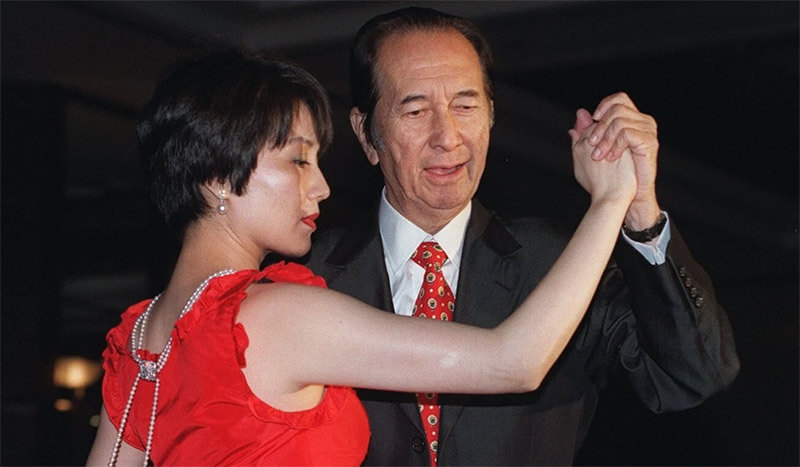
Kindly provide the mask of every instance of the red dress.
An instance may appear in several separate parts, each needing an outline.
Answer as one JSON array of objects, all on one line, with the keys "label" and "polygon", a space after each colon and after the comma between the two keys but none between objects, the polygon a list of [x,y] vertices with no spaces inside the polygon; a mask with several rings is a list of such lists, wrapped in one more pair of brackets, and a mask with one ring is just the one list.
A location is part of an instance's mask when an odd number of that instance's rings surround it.
[{"label": "red dress", "polygon": [[[172,332],[172,349],[167,362],[159,374],[160,386],[151,457],[155,465],[358,465],[364,459],[369,439],[369,429],[365,411],[352,388],[328,386],[321,402],[314,408],[297,412],[285,412],[269,406],[252,393],[241,370],[245,365],[244,353],[249,343],[245,329],[235,320],[247,286],[263,278],[278,282],[290,282],[325,287],[324,280],[301,265],[279,263],[260,271],[246,270],[212,280],[192,309],[177,322]],[[118,428],[133,383],[138,371],[138,364],[131,358],[128,346],[134,321],[144,311],[150,299],[132,306],[121,315],[122,322],[108,333],[104,361],[103,400],[111,422]],[[141,379],[124,433],[125,442],[144,451],[149,423],[154,383]],[[156,358],[150,353],[146,358]]]}]

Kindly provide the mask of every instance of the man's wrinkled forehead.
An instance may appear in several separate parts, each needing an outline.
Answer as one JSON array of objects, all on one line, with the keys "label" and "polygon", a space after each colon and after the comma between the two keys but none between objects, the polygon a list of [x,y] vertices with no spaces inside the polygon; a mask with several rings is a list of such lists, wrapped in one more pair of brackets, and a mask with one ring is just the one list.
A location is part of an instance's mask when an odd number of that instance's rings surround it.
[{"label": "man's wrinkled forehead", "polygon": [[[407,31],[399,31],[391,33],[381,40],[377,47],[374,64],[375,82],[378,100],[382,99],[387,90],[397,89],[398,83],[390,80],[395,79],[407,72],[408,68],[399,68],[398,62],[404,62],[413,64],[424,63],[430,59],[430,47],[435,46],[431,41],[433,35],[444,34],[460,38],[473,54],[466,60],[460,60],[461,64],[480,74],[482,89],[465,89],[456,91],[463,94],[479,95],[483,90],[488,96],[487,77],[479,56],[472,43],[459,31],[453,28],[426,28]],[[425,97],[418,94],[410,94],[399,97],[403,103]],[[465,48],[458,49],[456,46],[453,50],[453,62],[458,62],[458,52],[463,52]],[[471,62],[474,57],[474,68]]]}]

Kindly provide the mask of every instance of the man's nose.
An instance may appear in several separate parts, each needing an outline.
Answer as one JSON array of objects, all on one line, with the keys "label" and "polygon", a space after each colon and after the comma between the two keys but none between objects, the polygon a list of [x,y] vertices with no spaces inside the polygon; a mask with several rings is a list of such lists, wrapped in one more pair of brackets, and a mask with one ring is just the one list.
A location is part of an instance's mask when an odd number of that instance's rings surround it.
[{"label": "man's nose", "polygon": [[448,111],[438,111],[434,113],[432,125],[430,143],[432,147],[447,151],[452,151],[462,143],[460,130],[457,119]]}]

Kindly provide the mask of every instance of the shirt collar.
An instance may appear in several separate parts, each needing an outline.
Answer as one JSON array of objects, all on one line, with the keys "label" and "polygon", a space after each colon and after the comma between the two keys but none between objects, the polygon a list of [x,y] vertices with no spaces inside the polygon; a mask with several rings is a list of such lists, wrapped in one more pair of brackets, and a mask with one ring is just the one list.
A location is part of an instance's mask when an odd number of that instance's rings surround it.
[{"label": "shirt collar", "polygon": [[421,242],[431,240],[438,242],[454,265],[460,265],[460,258],[466,229],[471,212],[471,201],[447,224],[440,231],[432,236],[411,222],[390,205],[386,197],[384,187],[379,208],[379,227],[390,275],[396,274],[410,258]]}]

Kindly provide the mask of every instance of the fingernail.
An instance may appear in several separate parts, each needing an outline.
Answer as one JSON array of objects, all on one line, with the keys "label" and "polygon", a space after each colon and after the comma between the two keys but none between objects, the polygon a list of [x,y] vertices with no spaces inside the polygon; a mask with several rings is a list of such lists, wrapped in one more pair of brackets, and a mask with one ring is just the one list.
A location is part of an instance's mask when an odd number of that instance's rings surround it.
[{"label": "fingernail", "polygon": [[590,138],[590,143],[594,145],[595,144],[596,144],[599,138],[597,135],[592,135]]},{"label": "fingernail", "polygon": [[597,158],[599,157],[601,153],[601,149],[599,148],[597,148],[593,151],[592,156],[593,158]]}]

